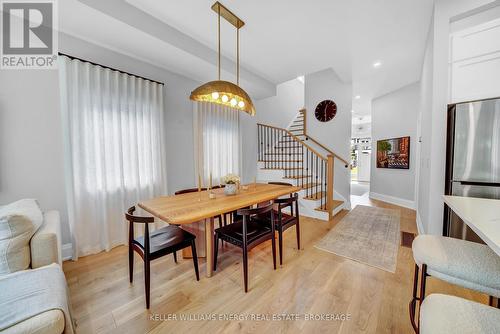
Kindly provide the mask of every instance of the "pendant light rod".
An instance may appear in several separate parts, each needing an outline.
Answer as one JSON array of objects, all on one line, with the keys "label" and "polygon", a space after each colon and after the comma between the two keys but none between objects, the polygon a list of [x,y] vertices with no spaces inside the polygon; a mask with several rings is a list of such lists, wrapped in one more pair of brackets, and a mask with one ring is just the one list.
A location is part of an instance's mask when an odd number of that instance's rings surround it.
[{"label": "pendant light rod", "polygon": [[220,11],[220,6],[218,6],[218,46],[218,80],[222,79],[221,78],[221,45],[220,28],[220,20],[221,16]]},{"label": "pendant light rod", "polygon": [[237,85],[239,85],[239,28],[237,28]]},{"label": "pendant light rod", "polygon": [[218,1],[212,5],[211,9],[217,13],[218,17],[218,28],[217,26],[218,34],[218,80],[222,79],[221,78],[221,33],[220,29],[221,21],[221,17],[222,17],[235,27],[237,31],[237,83],[239,86],[239,29],[244,26],[245,23],[237,16],[233,13],[227,8]]}]

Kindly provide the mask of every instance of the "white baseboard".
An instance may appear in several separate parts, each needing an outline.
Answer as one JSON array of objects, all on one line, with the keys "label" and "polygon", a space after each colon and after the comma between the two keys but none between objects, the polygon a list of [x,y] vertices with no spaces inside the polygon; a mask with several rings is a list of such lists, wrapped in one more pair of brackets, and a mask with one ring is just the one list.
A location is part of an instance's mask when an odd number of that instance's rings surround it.
[{"label": "white baseboard", "polygon": [[423,223],[420,216],[419,212],[417,210],[416,217],[416,221],[418,233],[419,235],[424,234],[425,234],[425,229],[423,227]]},{"label": "white baseboard", "polygon": [[371,192],[370,191],[369,196],[369,197],[373,199],[383,201],[392,204],[400,206],[411,209],[415,209],[415,202],[413,201],[408,200],[400,198],[382,194]]},{"label": "white baseboard", "polygon": [[72,258],[72,244],[70,243],[66,244],[63,244],[62,247],[62,260],[64,261],[73,259]]}]

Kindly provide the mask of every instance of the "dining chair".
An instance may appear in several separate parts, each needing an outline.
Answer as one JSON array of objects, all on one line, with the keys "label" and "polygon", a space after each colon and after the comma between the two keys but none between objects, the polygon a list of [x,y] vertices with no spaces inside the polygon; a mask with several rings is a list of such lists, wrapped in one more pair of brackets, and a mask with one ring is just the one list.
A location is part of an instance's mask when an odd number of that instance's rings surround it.
[{"label": "dining chair", "polygon": [[[280,261],[280,266],[282,265],[283,249],[283,232],[289,228],[295,225],[296,233],[297,245],[297,249],[300,250],[300,233],[299,212],[298,197],[298,193],[294,193],[288,198],[282,198],[276,199],[272,202],[278,207],[274,215],[275,219],[275,228],[278,232],[279,255]],[[287,208],[289,208],[290,214],[282,211]]]},{"label": "dining chair", "polygon": [[242,249],[243,255],[243,263],[244,285],[245,294],[248,290],[248,252],[256,246],[270,239],[272,245],[273,263],[274,269],[276,269],[276,261],[275,226],[269,222],[274,221],[274,213],[272,208],[272,204],[267,205],[269,206],[250,209],[241,209],[237,210],[237,214],[242,216],[242,220],[233,223],[215,230],[214,272],[217,268],[218,246],[218,239],[223,240]]},{"label": "dining chair", "polygon": [[[299,217],[298,198],[298,194],[290,193],[289,197],[292,199],[296,196],[297,200],[287,201],[281,201],[281,199],[286,199],[285,197],[275,200],[274,201],[274,206],[276,223],[276,227],[275,227],[278,232],[279,245],[280,265],[281,267],[282,263],[282,246],[283,232],[290,227],[296,225],[296,234],[298,250],[300,250],[300,230]],[[268,182],[268,184],[280,185],[285,186],[293,186],[292,184],[284,182],[276,182]],[[288,207],[290,208],[290,214],[284,213],[282,210]],[[279,207],[280,202],[282,202],[281,210]],[[293,208],[295,202],[295,211]]]},{"label": "dining chair", "polygon": [[[161,228],[149,233],[149,224],[154,222],[154,217],[142,217],[134,215],[135,210],[135,206],[131,206],[125,215],[129,223],[129,274],[130,284],[133,280],[134,251],[140,255],[144,262],[145,287],[146,307],[148,310],[150,306],[150,263],[154,260],[169,254],[173,252],[175,262],[177,262],[175,252],[184,248],[191,247],[195,272],[197,281],[199,281],[199,274],[195,240],[196,236],[174,225],[169,225]],[[144,236],[134,238],[134,224],[144,224]]]},{"label": "dining chair", "polygon": [[[421,309],[425,298],[426,282],[428,276],[432,276],[443,281],[486,294],[490,296],[490,305],[493,305],[493,297],[500,298],[500,257],[486,245],[454,238],[432,235],[419,235],[413,240],[412,250],[415,263],[415,267],[412,298],[409,304],[410,319],[413,328],[418,334],[418,320],[420,313],[415,320],[417,300]],[[420,272],[420,290],[417,297],[417,289]]]}]

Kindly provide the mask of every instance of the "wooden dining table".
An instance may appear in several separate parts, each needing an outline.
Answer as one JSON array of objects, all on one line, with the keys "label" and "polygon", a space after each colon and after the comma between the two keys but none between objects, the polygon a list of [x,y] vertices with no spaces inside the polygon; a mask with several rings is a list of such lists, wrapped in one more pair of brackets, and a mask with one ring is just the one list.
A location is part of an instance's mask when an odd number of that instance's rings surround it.
[{"label": "wooden dining table", "polygon": [[302,188],[291,186],[257,183],[253,183],[243,187],[236,195],[224,195],[224,188],[211,190],[215,198],[209,198],[209,191],[203,191],[170,196],[163,196],[143,201],[138,204],[138,206],[152,215],[170,224],[180,225],[193,223],[205,220],[206,254],[206,273],[207,277],[211,277],[213,273],[213,266],[214,260],[213,256],[214,234],[214,217],[224,214],[259,203],[269,201],[291,193],[299,192]]}]

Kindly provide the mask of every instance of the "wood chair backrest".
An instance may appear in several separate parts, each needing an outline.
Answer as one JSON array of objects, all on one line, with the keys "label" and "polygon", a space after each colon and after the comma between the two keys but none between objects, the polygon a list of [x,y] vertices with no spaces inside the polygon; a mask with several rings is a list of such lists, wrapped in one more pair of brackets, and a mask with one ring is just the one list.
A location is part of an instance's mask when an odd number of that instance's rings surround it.
[{"label": "wood chair backrest", "polygon": [[154,223],[154,217],[145,217],[137,216],[133,215],[136,209],[135,206],[131,206],[133,207],[130,207],[125,215],[126,219],[131,223],[143,223],[147,224],[150,223]]},{"label": "wood chair backrest", "polygon": [[144,234],[144,249],[145,255],[149,254],[150,247],[149,242],[149,223],[155,223],[155,217],[142,217],[133,215],[136,209],[134,205],[127,210],[125,214],[126,219],[129,221],[129,243],[131,246],[134,241],[134,223],[141,223],[145,225]]},{"label": "wood chair backrest", "polygon": [[268,184],[278,185],[289,186],[293,186],[292,184],[284,182],[277,182],[271,181],[273,182],[268,182]]},{"label": "wood chair backrest", "polygon": [[292,196],[288,198],[279,198],[274,200],[273,202],[274,204],[278,204],[278,211],[281,215],[281,210],[285,208],[290,207],[291,208],[291,212],[293,215],[293,208],[295,203],[296,208],[298,205],[298,193],[295,193],[290,195]]},{"label": "wood chair backrest", "polygon": [[[198,192],[198,188],[187,188],[189,189],[184,189],[176,191],[174,194],[174,195],[178,195],[188,193]],[[203,191],[207,190],[207,188],[201,188],[201,191]]]},{"label": "wood chair backrest", "polygon": [[242,216],[243,218],[242,222],[243,228],[242,234],[244,247],[246,247],[247,243],[247,224],[250,220],[250,216],[256,216],[265,217],[268,213],[270,217],[269,222],[271,226],[273,236],[275,231],[274,221],[274,217],[273,204],[269,203],[267,206],[254,208],[249,208],[241,209],[237,210],[237,214]]},{"label": "wood chair backrest", "polygon": [[262,215],[272,211],[272,204],[268,204],[268,205],[262,207],[252,208],[246,208],[238,209],[237,212],[238,215],[245,216]]}]

